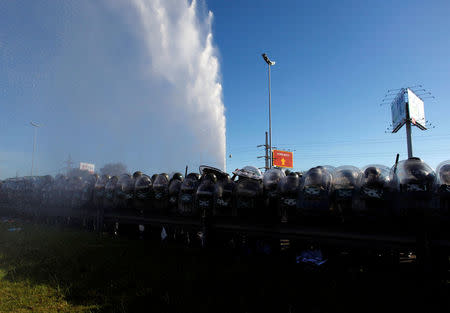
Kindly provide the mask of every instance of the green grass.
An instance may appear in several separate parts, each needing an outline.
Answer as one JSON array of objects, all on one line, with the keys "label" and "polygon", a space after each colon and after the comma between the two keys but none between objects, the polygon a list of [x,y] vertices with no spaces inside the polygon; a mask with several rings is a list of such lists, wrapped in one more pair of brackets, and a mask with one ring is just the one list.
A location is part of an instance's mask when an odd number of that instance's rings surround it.
[{"label": "green grass", "polygon": [[[0,224],[0,312],[209,312],[349,312],[353,308],[357,313],[366,308],[383,307],[390,301],[394,301],[402,309],[415,305],[412,292],[415,288],[410,273],[399,274],[398,268],[378,270],[373,272],[362,272],[356,267],[343,267],[339,264],[322,272],[306,272],[296,265],[277,258],[259,257],[237,257],[224,250],[205,251],[171,244],[162,246],[159,242],[121,239],[70,229],[16,222]],[[22,227],[22,231],[10,232],[8,227]]]},{"label": "green grass", "polygon": [[[96,306],[69,304],[64,298],[64,294],[58,289],[45,284],[36,285],[28,281],[9,281],[3,277],[0,283],[0,312],[91,312]],[[6,276],[6,272],[2,272],[3,275]]]},{"label": "green grass", "polygon": [[[70,265],[67,258],[74,255],[64,245],[67,239],[73,238],[73,234],[69,233],[62,237],[55,236],[55,230],[43,230],[37,227],[9,223],[0,225],[0,312],[96,312],[99,306],[88,303],[82,304],[71,303],[66,299],[70,292],[70,285],[64,280],[69,273],[63,268]],[[18,232],[9,232],[8,228],[21,226],[22,230]],[[62,251],[66,254],[61,258],[56,255]]]},{"label": "green grass", "polygon": [[[157,242],[111,238],[91,233],[54,227],[14,222],[0,225],[0,312],[135,312],[145,308],[156,312],[165,311],[208,312],[208,302],[214,302],[218,305],[227,305],[228,298],[220,297],[220,288],[234,284],[232,280],[246,273],[246,267],[236,264],[221,268],[224,262],[221,257],[208,257],[198,249],[189,249],[178,246],[162,246]],[[209,286],[220,280],[222,284],[210,293]],[[22,227],[21,231],[9,232],[8,227]]]}]

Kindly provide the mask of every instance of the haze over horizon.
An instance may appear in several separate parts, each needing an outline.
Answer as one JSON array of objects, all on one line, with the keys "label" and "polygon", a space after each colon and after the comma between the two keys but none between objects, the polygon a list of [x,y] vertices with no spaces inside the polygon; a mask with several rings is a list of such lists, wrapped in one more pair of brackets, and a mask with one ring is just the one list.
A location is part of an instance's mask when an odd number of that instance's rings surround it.
[{"label": "haze over horizon", "polygon": [[397,1],[393,3],[376,3],[368,1],[317,2],[287,1],[281,4],[270,1],[249,1],[245,2],[157,0],[71,1],[56,2],[48,0],[32,1],[0,2],[0,138],[0,178],[30,175],[33,133],[30,121],[42,123],[37,136],[36,169],[38,174],[55,174],[61,171],[69,153],[74,161],[95,163],[97,169],[110,162],[124,162],[130,171],[141,170],[149,174],[184,170],[186,165],[195,172],[202,163],[230,170],[247,165],[264,166],[264,160],[256,158],[265,152],[256,146],[264,143],[264,133],[268,128],[267,66],[261,58],[263,51],[277,63],[272,68],[272,118],[273,146],[294,151],[294,168],[301,171],[320,164],[362,166],[373,163],[392,165],[398,152],[403,160],[407,156],[404,128],[396,134],[384,133],[391,120],[389,105],[379,106],[387,90],[420,84],[434,95],[435,99],[425,99],[425,115],[436,127],[425,132],[413,127],[413,152],[434,168],[442,161],[450,159],[450,134],[448,94],[450,42],[448,38],[450,4],[446,1]]},{"label": "haze over horizon", "polygon": [[[2,29],[2,62],[7,70],[1,78],[7,88],[7,95],[3,97],[2,113],[8,117],[3,123],[3,135],[0,159],[5,160],[0,166],[0,177],[15,176],[17,170],[23,175],[29,175],[33,134],[29,121],[36,121],[42,125],[38,130],[37,139],[36,167],[39,174],[59,172],[69,155],[76,161],[94,163],[99,167],[108,162],[123,162],[132,170],[138,169],[148,172],[168,172],[187,166],[197,168],[202,163],[208,163],[220,168],[225,167],[225,120],[219,64],[211,30],[213,15],[195,1],[134,0],[130,1],[105,1],[93,3],[89,1],[42,2],[30,4],[23,2],[7,5],[9,20]],[[26,26],[12,19],[21,14],[28,22]],[[13,141],[8,129],[19,135]]]}]

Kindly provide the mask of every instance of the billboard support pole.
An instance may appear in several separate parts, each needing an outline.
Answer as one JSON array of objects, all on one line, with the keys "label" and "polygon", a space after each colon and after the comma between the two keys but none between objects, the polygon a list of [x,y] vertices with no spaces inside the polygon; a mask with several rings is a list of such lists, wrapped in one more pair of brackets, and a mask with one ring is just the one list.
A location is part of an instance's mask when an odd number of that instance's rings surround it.
[{"label": "billboard support pole", "polygon": [[409,106],[407,101],[406,106],[406,111],[405,109],[406,115],[406,134],[407,144],[408,158],[412,158],[413,157],[412,144],[412,140],[411,123],[409,111]]},{"label": "billboard support pole", "polygon": [[412,158],[413,157],[412,146],[412,142],[411,127],[411,123],[408,121],[407,120],[406,127],[407,145],[408,154],[408,158]]}]

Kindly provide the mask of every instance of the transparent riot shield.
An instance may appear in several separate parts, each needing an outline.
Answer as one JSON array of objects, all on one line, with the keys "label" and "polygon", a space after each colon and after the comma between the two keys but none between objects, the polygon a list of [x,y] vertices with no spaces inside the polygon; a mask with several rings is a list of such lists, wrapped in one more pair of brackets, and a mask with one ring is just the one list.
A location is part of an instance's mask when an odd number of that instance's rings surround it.
[{"label": "transparent riot shield", "polygon": [[360,181],[361,171],[357,167],[346,165],[348,166],[343,166],[337,167],[333,173],[333,187],[334,191],[333,198],[335,212],[345,220],[350,221],[356,213],[359,199]]},{"label": "transparent riot shield", "polygon": [[288,175],[281,179],[278,185],[279,201],[279,218],[282,223],[295,222],[296,218],[296,214],[297,202],[300,190],[300,179],[299,175],[295,172],[290,172]]},{"label": "transparent riot shield", "polygon": [[353,211],[355,216],[371,221],[376,221],[381,223],[390,221],[392,206],[392,198],[396,190],[390,175],[390,170],[387,166],[381,165],[373,164],[362,167],[359,179],[360,190],[358,199],[360,201],[354,206]]},{"label": "transparent riot shield", "polygon": [[199,213],[196,206],[196,192],[199,184],[200,176],[198,173],[191,173],[187,175],[182,184],[180,190],[178,202],[178,213],[183,216],[197,216]]},{"label": "transparent riot shield", "polygon": [[168,202],[169,180],[169,176],[165,173],[160,173],[155,179],[153,183],[154,197],[153,205],[149,212],[151,214],[162,214],[166,212],[168,208]]},{"label": "transparent riot shield", "polygon": [[336,215],[334,212],[331,200],[331,194],[333,190],[333,176],[334,168],[326,166],[318,166],[312,168],[305,173],[302,178],[297,206],[299,219],[305,222],[315,222],[318,218],[322,221],[333,219]]},{"label": "transparent riot shield", "polygon": [[432,212],[432,200],[433,190],[435,186],[436,176],[432,168],[419,158],[414,157],[399,162],[397,166],[391,169],[392,180],[397,184],[399,190],[396,194],[394,201],[394,207],[393,209],[394,215],[399,222],[406,222],[410,225],[414,225],[417,218],[421,219],[425,216],[430,216]]},{"label": "transparent riot shield", "polygon": [[437,182],[436,191],[438,198],[438,205],[440,214],[444,219],[448,220],[450,217],[450,160],[446,160],[448,161],[441,162],[436,169],[437,176]]},{"label": "transparent riot shield", "polygon": [[143,214],[147,209],[151,207],[153,198],[153,184],[151,178],[144,174],[136,178],[135,184],[134,207],[138,213]]},{"label": "transparent riot shield", "polygon": [[263,209],[263,188],[262,179],[263,177],[260,171],[255,167],[251,166],[247,166],[232,173],[238,177],[236,184],[235,192],[236,214],[239,217],[243,219],[260,219],[264,218]]}]

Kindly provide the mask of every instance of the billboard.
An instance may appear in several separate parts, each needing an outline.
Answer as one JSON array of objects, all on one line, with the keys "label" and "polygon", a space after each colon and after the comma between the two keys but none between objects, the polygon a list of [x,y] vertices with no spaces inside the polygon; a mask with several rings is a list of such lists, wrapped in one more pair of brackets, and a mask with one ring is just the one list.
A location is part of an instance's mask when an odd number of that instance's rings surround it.
[{"label": "billboard", "polygon": [[273,150],[272,153],[272,165],[276,167],[289,168],[293,168],[293,152],[277,150]]},{"label": "billboard", "polygon": [[426,130],[426,126],[424,108],[424,104],[423,100],[418,97],[412,90],[408,88],[407,91],[407,99],[409,112],[409,116],[413,124],[423,130]]},{"label": "billboard", "polygon": [[395,133],[405,124],[406,120],[406,111],[405,90],[401,89],[391,104],[391,109],[392,119],[393,131],[391,132]]},{"label": "billboard", "polygon": [[88,171],[88,172],[93,174],[95,169],[95,164],[86,163],[82,162],[80,162],[80,170],[83,170]]}]

